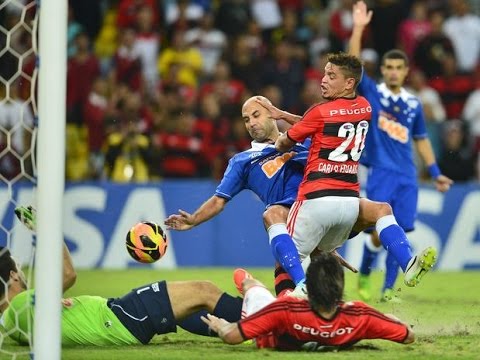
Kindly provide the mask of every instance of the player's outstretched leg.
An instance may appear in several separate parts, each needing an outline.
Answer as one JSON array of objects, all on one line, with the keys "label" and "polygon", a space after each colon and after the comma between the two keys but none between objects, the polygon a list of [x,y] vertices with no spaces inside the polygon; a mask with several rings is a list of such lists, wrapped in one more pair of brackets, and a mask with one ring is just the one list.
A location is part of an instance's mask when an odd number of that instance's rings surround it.
[{"label": "player's outstretched leg", "polygon": [[22,207],[24,206],[20,206],[15,208],[14,212],[17,217],[21,222],[21,223],[29,229],[34,232],[36,231],[36,210],[32,207],[34,206]]},{"label": "player's outstretched leg", "polygon": [[428,271],[432,269],[435,264],[437,260],[437,250],[433,247],[428,247],[421,252],[410,260],[405,271],[404,282],[408,287],[414,287],[418,285],[423,277]]}]

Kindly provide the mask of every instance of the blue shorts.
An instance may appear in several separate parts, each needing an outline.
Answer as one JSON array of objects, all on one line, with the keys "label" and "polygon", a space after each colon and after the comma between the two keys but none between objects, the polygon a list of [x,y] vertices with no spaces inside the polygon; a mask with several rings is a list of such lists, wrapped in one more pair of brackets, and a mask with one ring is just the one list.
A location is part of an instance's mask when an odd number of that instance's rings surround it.
[{"label": "blue shorts", "polygon": [[372,167],[369,170],[366,190],[367,198],[374,201],[386,202],[390,204],[393,210],[393,213],[399,225],[407,232],[414,230],[414,224],[417,214],[418,187],[416,178],[406,176],[387,170]]},{"label": "blue shorts", "polygon": [[143,344],[147,344],[155,334],[162,334],[170,332],[176,332],[176,323],[167,290],[165,281],[160,281],[133,290],[121,298],[112,298],[108,299],[107,304],[112,311],[126,328]]}]

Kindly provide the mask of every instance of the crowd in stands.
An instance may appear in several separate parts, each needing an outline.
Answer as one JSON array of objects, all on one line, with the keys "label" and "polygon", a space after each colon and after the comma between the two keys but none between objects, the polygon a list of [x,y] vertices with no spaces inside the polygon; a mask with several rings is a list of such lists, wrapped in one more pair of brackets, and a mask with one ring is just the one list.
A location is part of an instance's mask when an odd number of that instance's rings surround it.
[{"label": "crowd in stands", "polygon": [[[164,178],[220,178],[232,154],[251,147],[241,114],[241,105],[246,98],[254,94],[265,95],[281,108],[299,114],[321,99],[319,87],[327,53],[345,50],[352,30],[352,0],[70,0],[68,19],[67,110],[67,134],[66,175],[68,180],[108,179],[120,182],[142,182]],[[443,173],[458,182],[479,180],[480,125],[480,7],[475,0],[374,0],[366,2],[374,9],[374,17],[363,40],[362,60],[368,73],[379,79],[379,62],[384,52],[395,47],[403,49],[411,59],[408,89],[419,96],[423,104],[430,136]],[[27,139],[35,110],[31,82],[36,66],[29,25],[15,28],[10,38],[0,31],[0,48],[10,47],[0,58],[0,127],[21,132],[20,138]],[[23,142],[12,144],[3,130],[0,139],[0,151],[9,146],[14,164],[7,164],[8,156],[0,156],[0,171],[6,179],[16,177],[15,160],[29,152]],[[0,11],[0,25],[8,31],[14,28],[23,14],[13,1]],[[21,106],[22,121],[14,121],[7,115],[13,106]],[[27,25],[35,12],[32,6],[23,16]],[[15,128],[15,122],[24,124]],[[29,0],[16,0],[18,4]]]}]

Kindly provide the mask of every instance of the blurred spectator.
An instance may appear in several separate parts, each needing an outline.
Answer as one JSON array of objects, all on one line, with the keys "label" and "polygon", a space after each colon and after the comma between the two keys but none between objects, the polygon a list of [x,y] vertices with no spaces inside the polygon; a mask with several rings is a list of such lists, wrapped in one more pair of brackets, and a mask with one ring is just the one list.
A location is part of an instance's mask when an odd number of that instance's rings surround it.
[{"label": "blurred spectator", "polygon": [[207,94],[214,93],[221,106],[235,105],[239,106],[242,101],[245,90],[245,85],[239,80],[232,78],[229,64],[224,61],[220,61],[217,66],[211,80],[203,85],[200,91],[200,97],[203,97]]},{"label": "blurred spectator", "polygon": [[68,14],[67,35],[67,44],[68,42],[67,56],[70,57],[74,55],[76,51],[75,40],[78,34],[85,31],[83,27],[80,23],[75,20],[73,11],[71,6],[69,4],[68,10]]},{"label": "blurred spectator", "polygon": [[75,123],[79,125],[83,124],[83,107],[88,97],[93,82],[100,74],[100,66],[99,61],[95,55],[91,52],[90,45],[90,41],[86,33],[83,32],[78,34],[75,40],[76,50],[73,56],[68,59],[67,68],[67,122]]},{"label": "blurred spectator", "polygon": [[478,86],[476,90],[469,95],[466,102],[463,110],[462,117],[469,125],[470,134],[473,138],[474,142],[474,148],[477,153],[480,153],[480,86]]},{"label": "blurred spectator", "polygon": [[172,43],[175,32],[185,32],[194,27],[197,26],[202,17],[203,17],[204,11],[203,7],[190,0],[168,0],[163,3],[165,14],[165,20],[167,32],[167,41]]},{"label": "blurred spectator", "polygon": [[423,73],[419,70],[415,70],[410,72],[408,79],[408,90],[418,97],[422,105],[426,122],[426,126],[433,149],[437,159],[440,155],[442,141],[441,128],[440,124],[446,120],[446,112],[438,92],[429,86]]},{"label": "blurred spectator", "polygon": [[107,178],[116,182],[145,182],[149,180],[149,174],[148,165],[151,161],[151,148],[149,138],[144,134],[150,129],[154,118],[142,107],[142,100],[139,93],[122,91],[115,100],[114,109],[111,115],[112,125],[111,123],[109,133],[103,146],[103,150],[105,154],[105,173]]},{"label": "blurred spectator", "polygon": [[246,33],[247,26],[251,19],[247,1],[241,0],[222,0],[219,4],[216,12],[215,21],[216,27],[229,37],[233,37]]},{"label": "blurred spectator", "polygon": [[411,59],[419,41],[431,32],[431,24],[428,20],[428,9],[425,0],[416,0],[413,4],[408,18],[404,20],[399,24],[397,36],[398,40],[398,48],[403,49],[407,56]]},{"label": "blurred spectator", "polygon": [[439,166],[443,174],[456,182],[462,182],[472,180],[475,174],[475,160],[471,149],[465,137],[464,124],[459,120],[452,120],[445,123],[443,142],[443,150],[439,159]]},{"label": "blurred spectator", "polygon": [[419,41],[414,51],[413,57],[415,66],[419,67],[429,79],[440,75],[443,71],[443,62],[447,56],[455,56],[451,40],[443,33],[444,15],[441,11],[437,10],[430,13],[429,20],[431,24],[431,32]]},{"label": "blurred spectator", "polygon": [[480,58],[480,17],[470,12],[469,6],[466,0],[450,0],[449,2],[452,13],[450,17],[446,19],[443,29],[447,36],[451,39],[456,55],[458,70],[462,72],[474,72]]},{"label": "blurred spectator", "polygon": [[297,109],[299,100],[298,95],[301,91],[304,81],[304,66],[299,60],[294,58],[292,52],[292,47],[290,43],[286,41],[281,41],[274,46],[272,57],[266,61],[262,74],[262,80],[264,85],[277,85],[281,91],[283,100],[281,108],[295,113]]},{"label": "blurred spectator", "polygon": [[102,25],[100,29],[99,34],[95,40],[94,47],[96,55],[98,56],[101,64],[102,75],[106,75],[110,72],[112,64],[111,65],[111,60],[116,52],[118,45],[118,34],[119,30],[116,23],[117,19],[117,11],[116,7],[112,6],[104,11],[105,12]]},{"label": "blurred spectator", "polygon": [[204,75],[209,76],[213,74],[214,70],[227,45],[227,38],[223,32],[213,27],[214,23],[214,18],[212,13],[206,13],[201,20],[199,26],[190,30],[185,33],[185,40],[200,51],[203,62],[203,69]]},{"label": "blurred spectator", "polygon": [[409,9],[404,0],[376,0],[374,3],[373,10],[374,14],[370,26],[373,40],[375,45],[375,49],[379,54],[381,58],[384,53],[396,47],[398,28],[401,21],[407,17]]},{"label": "blurred spectator", "polygon": [[468,96],[474,89],[474,82],[470,75],[464,74],[458,72],[456,62],[454,56],[447,56],[443,62],[443,71],[441,75],[429,81],[429,85],[439,93],[446,110],[448,120],[449,119],[459,119],[462,113],[464,104]]},{"label": "blurred spectator", "polygon": [[330,33],[331,45],[332,51],[345,51],[352,31],[353,26],[352,11],[352,6],[355,0],[339,0],[339,8],[334,11],[331,15],[330,20]]},{"label": "blurred spectator", "polygon": [[242,79],[242,80],[250,91],[254,93],[258,92],[262,86],[261,79],[262,64],[261,59],[256,51],[252,50],[251,44],[247,36],[239,36],[234,42],[232,51],[227,54],[226,58],[229,64],[231,64],[231,69],[232,77],[236,79]]},{"label": "blurred spectator", "polygon": [[95,39],[98,33],[101,26],[102,20],[102,2],[97,0],[69,0],[69,4],[71,5],[74,15],[74,17],[84,28],[86,33],[90,39]]},{"label": "blurred spectator", "polygon": [[419,98],[422,104],[425,117],[428,122],[435,122],[440,123],[446,120],[446,112],[438,92],[427,84],[426,76],[420,70],[414,70],[409,75],[409,91],[410,91]]},{"label": "blurred spectator", "polygon": [[144,82],[148,93],[152,93],[154,89],[156,89],[158,81],[158,73],[156,64],[159,52],[160,44],[160,37],[155,28],[154,21],[154,10],[148,5],[144,5],[139,8],[136,18],[136,36],[134,46],[135,52],[138,56],[140,60]]},{"label": "blurred spectator", "polygon": [[0,86],[0,126],[0,151],[2,155],[0,157],[0,176],[4,179],[11,180],[22,175],[32,175],[30,161],[27,162],[27,157],[30,151],[30,147],[34,123],[33,117],[28,103],[19,99],[16,84],[12,84],[9,88],[9,93],[7,97],[7,90],[4,85]]},{"label": "blurred spectator", "polygon": [[268,42],[271,38],[271,33],[274,29],[279,27],[282,23],[282,14],[276,0],[250,0],[250,11],[252,18],[258,25],[261,29],[264,41]]},{"label": "blurred spectator", "polygon": [[153,14],[153,23],[156,27],[159,23],[159,11],[156,0],[120,0],[119,3],[118,8],[117,23],[120,28],[134,27],[136,22],[137,14],[140,8],[144,6],[148,6],[151,10]]},{"label": "blurred spectator", "polygon": [[108,104],[107,91],[108,93],[108,84],[106,80],[99,77],[94,82],[86,103],[84,109],[84,116],[87,133],[89,156],[90,174],[93,179],[98,179],[102,176],[104,163],[104,159],[102,151],[102,145],[105,138],[105,121]]},{"label": "blurred spectator", "polygon": [[163,154],[161,165],[162,172],[165,177],[185,178],[196,177],[205,177],[211,175],[211,168],[206,159],[206,153],[209,149],[208,138],[203,137],[204,134],[197,128],[197,120],[195,116],[192,112],[184,112],[170,119],[171,129],[167,132],[160,133],[155,135],[154,143],[157,147],[161,147]]},{"label": "blurred spectator", "polygon": [[[165,10],[165,18],[167,26],[170,26],[175,23],[181,21],[185,21],[190,24],[199,22],[203,18],[205,9],[199,4],[194,1],[184,0],[174,0],[172,1],[166,1]],[[186,27],[181,29],[186,30]]]},{"label": "blurred spectator", "polygon": [[111,75],[114,85],[121,83],[127,84],[131,90],[140,91],[143,87],[143,80],[140,55],[138,50],[135,46],[136,33],[133,28],[124,28],[121,32],[119,46],[112,60],[112,71]]},{"label": "blurred spectator", "polygon": [[157,65],[162,81],[170,84],[185,85],[196,87],[198,83],[198,79],[202,66],[202,57],[199,51],[186,42],[185,37],[185,33],[182,31],[178,31],[174,33],[171,46],[163,50],[159,57]]}]

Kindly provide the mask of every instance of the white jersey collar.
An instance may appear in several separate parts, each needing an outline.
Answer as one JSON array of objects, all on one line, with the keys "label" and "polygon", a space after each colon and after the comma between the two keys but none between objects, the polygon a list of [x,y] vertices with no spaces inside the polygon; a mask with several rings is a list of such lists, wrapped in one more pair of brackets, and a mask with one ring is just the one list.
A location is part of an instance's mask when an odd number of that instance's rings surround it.
[{"label": "white jersey collar", "polygon": [[377,86],[379,92],[386,98],[392,98],[396,102],[399,98],[406,102],[411,98],[411,95],[405,88],[401,87],[400,92],[401,93],[395,94],[389,89],[388,88],[385,83],[382,83]]}]

